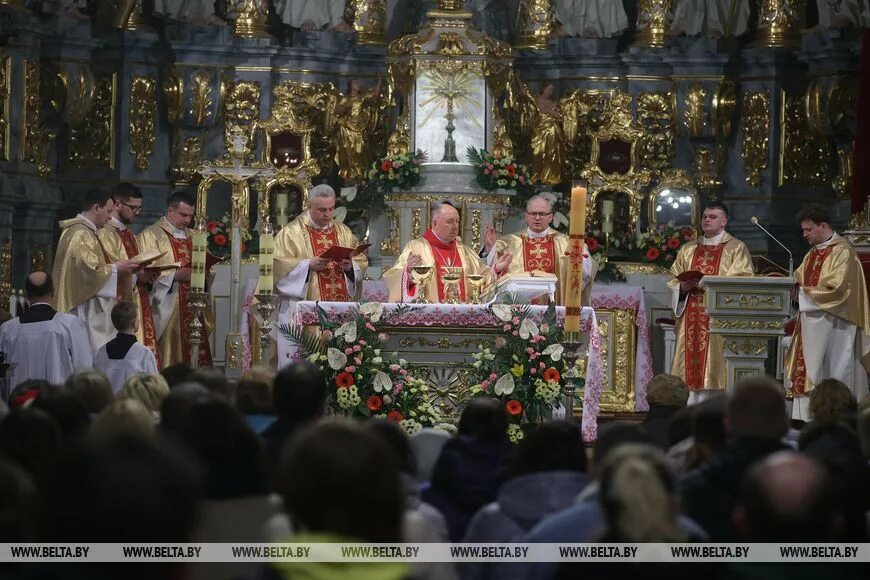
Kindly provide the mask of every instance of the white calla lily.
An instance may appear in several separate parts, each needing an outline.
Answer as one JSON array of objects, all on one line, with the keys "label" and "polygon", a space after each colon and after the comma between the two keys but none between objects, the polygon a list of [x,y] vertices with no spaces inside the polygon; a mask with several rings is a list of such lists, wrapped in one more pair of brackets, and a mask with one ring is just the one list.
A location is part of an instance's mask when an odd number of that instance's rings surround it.
[{"label": "white calla lily", "polygon": [[329,348],[327,352],[327,358],[329,366],[332,370],[340,370],[345,368],[348,359],[346,355],[336,348]]},{"label": "white calla lily", "polygon": [[542,353],[543,355],[548,356],[554,361],[559,361],[561,358],[564,351],[564,347],[559,344],[552,344],[546,347]]},{"label": "white calla lily", "polygon": [[522,322],[519,329],[519,333],[520,337],[526,340],[534,336],[539,334],[539,330],[537,325],[534,321],[529,318],[525,318]]},{"label": "white calla lily", "polygon": [[355,321],[351,321],[346,323],[342,325],[336,330],[335,335],[344,337],[345,343],[352,343],[356,341],[357,337],[357,327]]},{"label": "white calla lily", "polygon": [[509,395],[513,393],[515,386],[514,378],[510,373],[506,373],[495,382],[494,391],[497,395]]},{"label": "white calla lily", "polygon": [[345,187],[341,188],[340,192],[340,196],[350,202],[354,200],[357,194],[357,186],[352,186],[350,187]]},{"label": "white calla lily", "polygon": [[364,315],[369,316],[371,321],[375,323],[379,322],[384,312],[383,304],[376,302],[369,302],[364,304],[360,308],[360,312]]},{"label": "white calla lily", "polygon": [[347,209],[344,207],[338,207],[334,209],[333,217],[335,221],[343,224],[347,216]]},{"label": "white calla lily", "polygon": [[392,388],[392,382],[390,376],[386,373],[382,371],[376,370],[373,380],[373,390],[378,393],[382,392],[389,392]]},{"label": "white calla lily", "polygon": [[496,317],[505,322],[509,322],[512,317],[512,311],[510,306],[506,304],[493,304],[491,308]]}]

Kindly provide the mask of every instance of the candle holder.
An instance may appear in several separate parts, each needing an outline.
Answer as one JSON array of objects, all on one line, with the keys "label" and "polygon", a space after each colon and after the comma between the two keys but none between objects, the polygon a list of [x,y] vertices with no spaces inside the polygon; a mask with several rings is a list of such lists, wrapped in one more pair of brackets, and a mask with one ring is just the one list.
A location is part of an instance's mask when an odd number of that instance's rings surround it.
[{"label": "candle holder", "polygon": [[257,301],[256,307],[261,319],[260,327],[261,331],[260,340],[260,360],[263,365],[269,365],[271,346],[271,334],[273,327],[271,318],[275,310],[275,301],[276,295],[270,292],[266,293],[261,292],[254,295]]},{"label": "candle holder", "polygon": [[188,338],[190,345],[190,359],[189,366],[192,368],[198,368],[200,347],[204,338],[204,327],[201,317],[206,308],[207,303],[208,293],[203,290],[191,289],[188,293],[188,303],[192,316],[188,331]]},{"label": "candle holder", "polygon": [[574,417],[575,394],[580,382],[581,376],[579,363],[583,355],[582,350],[585,344],[581,339],[581,334],[578,332],[567,332],[564,336],[562,344],[565,350],[562,356],[565,360],[568,368],[564,375],[565,383],[562,390],[565,401],[566,413],[566,420],[572,421]]}]

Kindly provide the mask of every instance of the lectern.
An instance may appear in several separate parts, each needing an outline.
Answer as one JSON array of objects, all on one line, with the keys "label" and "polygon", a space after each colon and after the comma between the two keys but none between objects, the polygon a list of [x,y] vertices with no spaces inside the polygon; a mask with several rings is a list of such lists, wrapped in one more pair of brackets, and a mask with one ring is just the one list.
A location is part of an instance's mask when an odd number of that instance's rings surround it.
[{"label": "lectern", "polygon": [[710,321],[710,333],[724,336],[724,353],[726,364],[728,390],[745,377],[765,374],[765,364],[768,357],[770,340],[784,335],[784,323],[790,316],[790,295],[795,280],[790,277],[741,277],[705,276],[701,282],[706,288],[706,308]]}]

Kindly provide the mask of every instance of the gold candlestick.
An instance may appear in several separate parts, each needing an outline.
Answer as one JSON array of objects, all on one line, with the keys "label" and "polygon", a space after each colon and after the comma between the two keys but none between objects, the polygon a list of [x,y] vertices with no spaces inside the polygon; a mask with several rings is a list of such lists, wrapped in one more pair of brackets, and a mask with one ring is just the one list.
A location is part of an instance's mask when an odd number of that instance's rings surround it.
[{"label": "gold candlestick", "polygon": [[261,331],[260,336],[260,358],[261,364],[265,365],[269,364],[271,349],[271,334],[273,326],[271,319],[275,309],[275,294],[262,292],[254,295],[257,301],[256,307],[261,319],[260,327]]}]

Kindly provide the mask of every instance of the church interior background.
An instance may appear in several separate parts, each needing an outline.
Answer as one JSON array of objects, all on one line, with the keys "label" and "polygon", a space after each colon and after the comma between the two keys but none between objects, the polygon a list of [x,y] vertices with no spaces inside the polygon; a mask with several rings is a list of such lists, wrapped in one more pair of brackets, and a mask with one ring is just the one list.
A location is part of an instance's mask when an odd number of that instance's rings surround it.
[{"label": "church interior background", "polygon": [[[227,255],[227,233],[221,217],[231,212],[230,185],[203,173],[203,165],[229,166],[235,145],[241,163],[255,169],[245,213],[250,216],[243,258],[257,259],[257,232],[265,215],[277,229],[301,212],[310,186],[327,182],[341,193],[339,216],[372,245],[365,298],[386,300],[380,277],[407,242],[427,229],[430,203],[450,198],[462,211],[462,240],[479,248],[486,224],[511,232],[521,223],[519,209],[534,191],[549,192],[557,202],[554,225],[566,230],[571,181],[582,179],[589,185],[589,248],[603,267],[593,297],[608,368],[601,410],[616,413],[636,411],[637,384],[668,367],[669,324],[655,321],[670,317],[665,256],[651,255],[633,241],[650,227],[696,228],[702,203],[719,199],[731,207],[730,231],[749,245],[760,271],[774,271],[788,263],[779,247],[749,221],[754,215],[799,256],[806,249],[793,216],[803,203],[821,201],[831,206],[838,230],[849,229],[854,243],[868,244],[870,225],[857,182],[863,173],[858,112],[862,29],[870,20],[868,4],[861,0],[635,0],[231,0],[194,2],[133,0],[0,0],[0,300],[8,300],[31,270],[51,268],[59,221],[75,214],[84,191],[127,180],[142,189],[146,201],[136,230],[162,215],[166,196],[177,188],[209,193],[205,214],[224,237],[208,236],[213,253]],[[479,179],[467,148],[515,157],[531,184]],[[384,161],[421,150],[427,159],[412,187],[377,181]],[[453,348],[455,339],[418,338],[434,350]],[[212,337],[217,365],[227,359],[219,340]],[[211,300],[228,302],[215,282]]]}]

